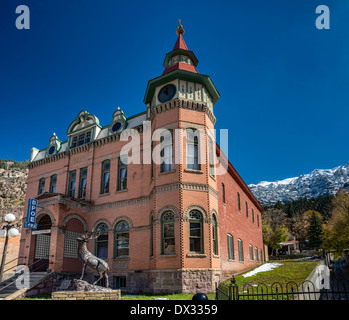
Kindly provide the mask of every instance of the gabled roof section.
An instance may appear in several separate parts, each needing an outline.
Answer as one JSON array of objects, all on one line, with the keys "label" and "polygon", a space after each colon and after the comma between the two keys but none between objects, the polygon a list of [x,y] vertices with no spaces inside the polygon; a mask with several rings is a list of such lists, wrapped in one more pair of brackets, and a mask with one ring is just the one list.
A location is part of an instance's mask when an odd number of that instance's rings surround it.
[{"label": "gabled roof section", "polygon": [[99,119],[95,116],[91,114],[84,110],[82,110],[75,119],[70,125],[67,130],[67,136],[80,131],[89,127],[96,125],[99,127],[101,127],[99,124]]}]

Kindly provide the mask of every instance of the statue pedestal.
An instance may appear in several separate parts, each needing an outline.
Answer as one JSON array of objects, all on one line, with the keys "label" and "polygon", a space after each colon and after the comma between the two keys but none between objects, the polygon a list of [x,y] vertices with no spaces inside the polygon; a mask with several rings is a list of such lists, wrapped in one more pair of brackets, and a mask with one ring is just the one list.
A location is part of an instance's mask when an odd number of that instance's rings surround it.
[{"label": "statue pedestal", "polygon": [[90,284],[86,281],[74,279],[74,282],[76,286],[76,291],[62,291],[52,292],[52,299],[55,300],[120,300],[121,294],[121,290],[112,290],[112,289],[94,285]]}]

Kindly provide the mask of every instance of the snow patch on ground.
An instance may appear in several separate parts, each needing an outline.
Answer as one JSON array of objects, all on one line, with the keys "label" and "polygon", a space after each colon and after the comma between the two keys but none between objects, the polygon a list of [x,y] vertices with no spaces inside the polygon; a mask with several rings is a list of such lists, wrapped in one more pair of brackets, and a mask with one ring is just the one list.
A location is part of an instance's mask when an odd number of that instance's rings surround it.
[{"label": "snow patch on ground", "polygon": [[264,272],[272,270],[276,268],[281,265],[283,265],[280,263],[266,263],[262,265],[243,275],[244,278],[248,277],[253,276],[261,272]]}]

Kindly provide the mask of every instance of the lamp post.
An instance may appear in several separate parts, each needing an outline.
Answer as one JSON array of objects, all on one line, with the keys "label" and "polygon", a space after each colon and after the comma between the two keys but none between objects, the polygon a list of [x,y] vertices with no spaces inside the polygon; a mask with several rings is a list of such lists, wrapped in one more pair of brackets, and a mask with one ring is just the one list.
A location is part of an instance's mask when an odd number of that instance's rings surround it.
[{"label": "lamp post", "polygon": [[8,236],[14,237],[18,236],[19,232],[15,227],[16,225],[12,223],[16,220],[16,219],[15,215],[10,213],[6,215],[5,215],[4,219],[6,223],[0,230],[0,238],[5,238],[5,240],[2,257],[0,268],[0,282],[2,281],[3,275],[3,271],[5,263],[6,254],[8,241]]}]

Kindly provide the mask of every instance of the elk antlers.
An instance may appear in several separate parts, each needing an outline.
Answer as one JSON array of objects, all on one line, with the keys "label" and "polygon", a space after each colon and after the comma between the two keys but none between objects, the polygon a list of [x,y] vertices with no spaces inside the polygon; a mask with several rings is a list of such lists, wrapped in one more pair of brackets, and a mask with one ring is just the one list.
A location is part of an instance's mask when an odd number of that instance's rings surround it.
[{"label": "elk antlers", "polygon": [[81,235],[81,238],[85,240],[91,240],[95,239],[99,237],[101,233],[101,230],[96,231],[98,232],[94,232],[92,231],[86,232]]}]

